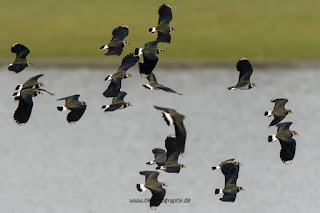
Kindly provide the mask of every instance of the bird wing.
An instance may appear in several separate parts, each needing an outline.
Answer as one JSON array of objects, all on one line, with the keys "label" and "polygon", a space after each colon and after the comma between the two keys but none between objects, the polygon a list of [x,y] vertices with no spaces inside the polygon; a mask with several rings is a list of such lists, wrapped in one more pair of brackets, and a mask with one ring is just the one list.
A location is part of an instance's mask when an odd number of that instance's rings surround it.
[{"label": "bird wing", "polygon": [[122,63],[117,72],[125,72],[130,68],[136,64],[139,60],[139,56],[135,56],[131,53],[129,54],[123,58]]},{"label": "bird wing", "polygon": [[235,165],[234,163],[227,163],[223,165],[221,169],[222,172],[225,176],[225,185],[230,184],[236,184],[238,176],[239,170],[239,165]]},{"label": "bird wing", "polygon": [[155,160],[158,156],[162,155],[166,155],[166,150],[161,148],[154,148],[152,151],[152,153],[154,154]]},{"label": "bird wing", "polygon": [[128,36],[129,32],[128,26],[124,25],[126,26],[120,26],[114,29],[112,33],[113,37],[112,36],[112,40],[124,40],[125,37]]},{"label": "bird wing", "polygon": [[271,102],[275,103],[274,109],[272,110],[284,111],[285,109],[285,104],[289,101],[286,99],[272,99]]},{"label": "bird wing", "polygon": [[121,55],[121,54],[123,50],[124,44],[122,43],[121,44],[114,46],[109,45],[111,46],[108,48],[108,52],[107,52],[103,55],[114,55],[118,56]]},{"label": "bird wing", "polygon": [[71,113],[70,111],[67,116],[67,121],[70,123],[74,123],[78,121],[82,116],[84,113],[86,109],[86,105],[82,105],[82,107],[80,108],[75,109],[71,109]]},{"label": "bird wing", "polygon": [[158,11],[159,17],[158,25],[159,24],[169,23],[172,19],[172,13],[171,6],[167,4],[164,4],[160,6]]},{"label": "bird wing", "polygon": [[25,87],[30,86],[28,85],[33,85],[39,81],[37,80],[45,74],[40,74],[35,76],[34,76],[27,80],[23,85]]},{"label": "bird wing", "polygon": [[236,193],[234,192],[225,192],[222,198],[220,198],[221,201],[228,202],[234,202],[236,199]]},{"label": "bird wing", "polygon": [[157,84],[157,82],[156,77],[153,72],[151,72],[148,76],[147,78],[150,83],[152,82]]},{"label": "bird wing", "polygon": [[23,45],[16,43],[11,47],[11,52],[14,53],[16,53],[16,56],[17,58],[21,58],[25,59],[26,57],[30,52],[30,50],[26,47]]},{"label": "bird wing", "polygon": [[166,192],[166,190],[165,189],[161,187],[157,187],[157,188],[150,189],[150,190],[152,194],[152,196],[150,200],[150,207],[153,209],[157,208],[161,203],[165,196]]},{"label": "bird wing", "polygon": [[292,161],[295,155],[296,147],[296,142],[293,138],[289,138],[285,140],[281,139],[279,139],[281,145],[280,156],[281,160],[285,163],[285,162]]},{"label": "bird wing", "polygon": [[29,119],[32,111],[33,105],[32,96],[26,96],[28,97],[20,98],[18,106],[14,114],[14,119],[17,124],[22,125],[26,123]]},{"label": "bird wing", "polygon": [[72,100],[76,100],[77,101],[80,96],[79,94],[75,95],[74,95],[62,98],[58,99],[57,100],[57,101],[61,100],[65,100],[67,102],[65,103],[72,101]]},{"label": "bird wing", "polygon": [[153,180],[157,181],[157,177],[159,176],[159,172],[155,171],[140,171],[140,174],[145,176],[146,177],[145,181],[146,183],[146,185],[149,180]]},{"label": "bird wing", "polygon": [[178,149],[182,155],[185,151],[185,147],[186,135],[186,130],[184,126],[183,122],[180,118],[179,120],[175,119],[174,120],[175,132],[177,139],[177,145]]},{"label": "bird wing", "polygon": [[106,110],[105,108],[105,112],[110,111],[114,111],[118,109],[124,105],[124,103],[118,103],[114,104],[111,104]]},{"label": "bird wing", "polygon": [[276,131],[287,130],[288,130],[292,123],[293,122],[282,122],[284,123],[279,123],[276,125],[278,128],[278,130]]},{"label": "bird wing", "polygon": [[274,119],[272,121],[269,126],[273,126],[277,124],[281,121],[286,117],[286,115],[282,116],[280,116],[274,115]]},{"label": "bird wing", "polygon": [[242,81],[250,81],[250,76],[251,76],[253,72],[253,68],[251,64],[248,60],[244,58],[244,59],[239,60],[237,63],[236,67],[237,69],[240,73],[239,78],[239,82]]},{"label": "bird wing", "polygon": [[111,97],[117,97],[120,91],[121,87],[122,78],[120,77],[113,77],[106,91],[105,90],[103,94],[106,98]]},{"label": "bird wing", "polygon": [[171,41],[171,36],[169,30],[170,29],[166,30],[162,30],[164,31],[160,30],[156,31],[158,32],[158,35],[157,40],[161,42],[163,42],[170,43]]},{"label": "bird wing", "polygon": [[178,158],[180,153],[178,149],[177,144],[178,143],[177,139],[175,135],[168,135],[165,141],[165,146],[167,150],[167,161],[175,161],[176,163],[178,162]]},{"label": "bird wing", "polygon": [[118,95],[116,96],[118,97],[114,97],[112,101],[112,104],[115,104],[124,103],[124,97],[128,94],[126,92],[120,91]]},{"label": "bird wing", "polygon": [[158,57],[155,55],[150,55],[143,53],[143,57],[144,59],[143,63],[141,62],[137,63],[139,64],[139,69],[140,75],[144,77],[149,75],[154,69],[158,61]]}]

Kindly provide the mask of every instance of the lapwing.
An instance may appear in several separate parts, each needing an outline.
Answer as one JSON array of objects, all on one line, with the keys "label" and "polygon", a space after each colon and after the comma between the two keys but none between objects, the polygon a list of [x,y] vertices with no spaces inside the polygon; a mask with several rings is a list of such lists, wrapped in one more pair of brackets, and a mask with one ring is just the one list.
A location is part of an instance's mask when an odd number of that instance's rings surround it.
[{"label": "lapwing", "polygon": [[177,93],[177,92],[163,85],[158,83],[155,76],[153,72],[151,72],[148,76],[147,78],[149,82],[149,84],[141,84],[146,88],[152,90],[162,90],[167,92],[174,93],[181,95],[182,95],[181,93]]},{"label": "lapwing", "polygon": [[238,83],[234,86],[229,87],[226,89],[230,90],[234,90],[238,89],[245,90],[251,89],[254,87],[256,87],[256,84],[252,82],[250,82],[250,76],[251,76],[253,72],[253,68],[251,64],[248,59],[244,58],[241,58],[237,63],[236,67],[237,69],[240,73]]},{"label": "lapwing", "polygon": [[108,49],[108,52],[104,54],[107,55],[117,55],[117,56],[121,55],[122,52],[125,45],[128,45],[128,42],[123,40],[127,37],[129,33],[129,30],[127,25],[123,25],[125,26],[120,26],[114,29],[112,33],[113,36],[109,44],[101,46],[100,49],[101,50]]},{"label": "lapwing", "polygon": [[172,134],[167,137],[165,141],[165,145],[167,152],[166,156],[167,155],[165,164],[161,166],[160,167],[159,169],[163,170],[169,173],[178,173],[180,172],[180,168],[185,168],[184,164],[179,164],[178,162],[178,158],[180,154],[180,151],[178,146],[178,142],[176,136]]},{"label": "lapwing", "polygon": [[285,105],[288,101],[287,99],[281,98],[279,99],[272,99],[271,102],[275,103],[274,107],[272,111],[267,111],[263,114],[268,117],[269,117],[273,115],[274,117],[274,118],[271,123],[270,122],[269,128],[277,124],[285,118],[287,114],[289,114],[293,112],[290,110],[285,109]]},{"label": "lapwing", "polygon": [[162,187],[167,186],[164,182],[158,182],[157,177],[158,179],[159,173],[160,172],[154,171],[140,171],[140,174],[145,176],[146,177],[145,182],[145,184],[137,184],[136,187],[139,192],[145,191],[148,189],[151,191],[152,195],[151,199],[150,200],[150,208],[154,210],[158,209],[157,208],[161,203],[167,191]]},{"label": "lapwing", "polygon": [[184,154],[185,150],[186,132],[186,130],[184,126],[183,121],[185,117],[185,115],[179,113],[175,110],[170,108],[165,108],[163,107],[153,106],[157,109],[162,111],[162,114],[165,121],[169,126],[173,124],[175,127],[175,132],[177,143],[177,148],[179,151],[179,153]]},{"label": "lapwing", "polygon": [[225,185],[223,189],[216,189],[214,194],[218,194],[223,193],[223,197],[219,200],[226,202],[234,202],[236,199],[236,195],[239,191],[244,190],[242,187],[238,187],[237,185],[237,181],[240,167],[240,163],[239,162],[235,162],[234,159],[230,159],[220,163],[220,165],[215,167],[212,167],[212,170],[219,169],[221,169],[222,172],[225,177]]},{"label": "lapwing", "polygon": [[153,33],[158,32],[158,35],[157,40],[161,42],[163,42],[170,43],[171,39],[170,31],[174,30],[174,28],[169,26],[169,24],[172,19],[172,13],[171,6],[167,4],[162,4],[164,5],[161,5],[158,11],[159,17],[158,26],[156,27],[149,28],[148,31],[149,33]]},{"label": "lapwing", "polygon": [[[15,89],[15,91],[12,96],[15,97],[15,100],[20,100],[16,97],[19,97],[21,92],[21,90],[35,88],[37,89],[45,85],[41,82],[37,82],[39,81],[37,80],[45,74],[40,74],[35,76],[27,80],[25,83],[17,85]],[[54,95],[54,93],[49,92],[45,90],[42,91],[44,91],[51,95]]]},{"label": "lapwing", "polygon": [[157,165],[156,169],[160,169],[161,166],[165,165],[166,161],[167,155],[166,149],[162,148],[154,148],[152,151],[152,152],[154,155],[154,160],[153,160],[145,163],[148,165],[150,165],[157,164]]},{"label": "lapwing", "polygon": [[123,91],[119,92],[118,96],[113,98],[112,101],[111,105],[103,105],[102,108],[105,112],[119,110],[117,109],[122,109],[128,107],[128,106],[132,106],[130,102],[124,102],[124,97],[128,94],[125,92],[121,92]]},{"label": "lapwing", "polygon": [[63,106],[59,106],[56,108],[60,111],[71,110],[71,112],[69,112],[67,116],[67,120],[70,124],[74,124],[81,118],[85,111],[87,106],[85,102],[84,101],[80,101],[78,100],[80,95],[74,95],[72,96],[65,97],[63,98],[57,99],[57,101],[64,100],[65,100],[65,105]]},{"label": "lapwing", "polygon": [[47,91],[39,88],[29,88],[21,90],[19,96],[16,96],[15,99],[16,100],[20,101],[19,102],[18,106],[15,112],[13,117],[16,123],[21,126],[27,123],[31,115],[32,110],[33,106],[33,102],[32,98],[38,96],[36,95],[42,94],[42,91],[48,92]]},{"label": "lapwing", "polygon": [[13,63],[9,64],[8,66],[8,70],[14,73],[18,73],[22,71],[28,66],[32,64],[30,61],[26,60],[27,55],[30,53],[30,50],[22,44],[14,43],[12,47],[11,46],[11,51],[12,53],[16,53],[16,57]]},{"label": "lapwing", "polygon": [[269,135],[268,138],[268,142],[274,142],[278,139],[280,142],[281,147],[280,154],[280,158],[284,164],[289,165],[287,164],[291,164],[295,155],[296,147],[296,142],[292,137],[296,135],[298,135],[296,131],[290,131],[289,128],[292,124],[292,122],[284,122],[282,123],[278,123],[276,126],[278,127],[276,135]]},{"label": "lapwing", "polygon": [[156,41],[152,41],[145,44],[144,48],[136,48],[135,51],[135,55],[139,55],[137,56],[143,55],[143,62],[139,62],[139,67],[140,75],[143,77],[147,77],[154,69],[158,61],[158,57],[155,55],[165,51],[162,49],[157,47],[157,46],[159,42],[157,39]]},{"label": "lapwing", "polygon": [[105,81],[111,81],[106,91],[103,92],[103,95],[108,98],[109,97],[117,97],[119,93],[120,92],[122,79],[131,77],[132,75],[129,73],[127,73],[127,70],[133,66],[139,61],[139,57],[134,55],[132,54],[133,53],[129,54],[123,58],[122,63],[117,72],[112,75],[109,74],[105,79]]}]

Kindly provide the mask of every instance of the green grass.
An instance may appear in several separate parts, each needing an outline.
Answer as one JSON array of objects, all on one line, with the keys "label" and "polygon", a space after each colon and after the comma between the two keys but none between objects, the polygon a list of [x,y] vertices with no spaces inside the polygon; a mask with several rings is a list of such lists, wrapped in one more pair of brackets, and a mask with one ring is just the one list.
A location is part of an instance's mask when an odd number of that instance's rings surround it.
[{"label": "green grass", "polygon": [[158,45],[165,49],[165,54],[159,55],[161,61],[181,61],[208,62],[231,61],[244,57],[260,61],[271,61],[320,59],[320,44],[319,40],[320,28],[318,23],[320,19],[320,0],[270,0],[266,1],[248,0],[241,1],[237,0],[220,1],[214,0],[186,0],[182,1],[136,0],[109,1],[95,0],[57,0],[53,1],[31,0],[2,1],[0,9],[0,25],[2,29],[0,35],[0,58],[13,58],[10,48],[13,42],[18,42],[24,44],[31,50],[30,59],[62,58],[66,60],[71,59],[118,60],[117,58],[104,56],[102,51],[98,50],[101,45],[110,41],[112,29],[120,25],[128,24],[130,33],[126,40],[131,44],[125,48],[124,54],[132,52],[135,47],[142,47],[146,43],[156,38],[156,34],[147,34],[147,28],[157,25],[158,17],[157,10],[162,3],[168,3],[172,6],[173,14],[173,20],[170,24],[177,30],[172,32],[172,43]]}]

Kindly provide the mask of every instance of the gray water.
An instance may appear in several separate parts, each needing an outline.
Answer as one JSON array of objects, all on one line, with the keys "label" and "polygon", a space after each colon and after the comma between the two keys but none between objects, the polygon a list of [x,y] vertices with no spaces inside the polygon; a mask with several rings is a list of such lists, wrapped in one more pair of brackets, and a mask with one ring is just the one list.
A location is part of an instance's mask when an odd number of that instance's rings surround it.
[{"label": "gray water", "polygon": [[[105,114],[101,109],[102,105],[111,103],[111,99],[103,98],[102,93],[108,85],[103,78],[116,70],[82,69],[53,69],[39,70],[34,65],[16,76],[3,69],[0,73],[1,90],[0,117],[2,138],[0,144],[0,213],[67,213],[138,212],[151,211],[148,203],[132,204],[128,199],[151,198],[150,190],[142,193],[136,191],[135,184],[144,182],[144,177],[139,174],[139,170],[154,170],[155,166],[149,166],[144,163],[153,159],[151,150],[156,147],[163,147],[166,136],[174,132],[174,128],[166,125],[161,116],[161,112],[154,109],[153,105],[175,108],[179,112],[186,115],[185,126],[187,130],[186,154],[178,160],[187,167],[178,174],[169,174],[161,171],[158,180],[168,183],[166,198],[190,199],[190,203],[161,204],[157,211],[162,212],[228,212],[316,212],[319,208],[319,141],[318,137],[320,113],[319,89],[320,69],[255,69],[251,79],[258,86],[248,91],[228,91],[226,87],[234,85],[239,77],[235,69],[210,68],[194,70],[155,70],[158,81],[185,95],[182,96],[158,91],[146,90],[141,84],[147,81],[141,78],[136,67],[130,70],[134,77],[123,81],[122,90],[128,93],[125,100],[131,102],[133,106],[125,109]],[[273,109],[272,98],[283,98],[290,100],[285,107],[294,111],[283,121],[293,121],[291,129],[298,131],[296,156],[292,164],[288,166],[283,164],[279,157],[280,143],[267,143],[267,135],[276,133],[276,128],[267,128],[272,119],[264,116],[264,111]],[[28,78],[41,73],[46,74],[39,80],[45,84],[45,89],[56,93],[55,97],[45,94],[34,98],[34,105],[30,121],[24,126],[17,126],[12,117],[17,105],[11,96],[16,85],[25,82]],[[246,190],[239,192],[235,203],[224,203],[219,201],[220,195],[215,195],[213,190],[224,186],[224,177],[220,171],[212,171],[210,168],[229,158],[234,158],[242,163],[237,184]],[[64,102],[55,99],[80,93],[80,100],[86,101],[88,107],[80,121],[73,126],[66,122],[66,113],[55,109]]]}]

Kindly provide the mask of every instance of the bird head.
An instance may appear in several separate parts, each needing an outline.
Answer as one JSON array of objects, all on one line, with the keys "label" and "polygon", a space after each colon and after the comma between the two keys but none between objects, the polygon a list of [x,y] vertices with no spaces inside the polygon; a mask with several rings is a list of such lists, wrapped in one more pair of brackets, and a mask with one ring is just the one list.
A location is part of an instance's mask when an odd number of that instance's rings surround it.
[{"label": "bird head", "polygon": [[130,73],[126,73],[124,76],[124,78],[127,78],[132,77],[132,74]]},{"label": "bird head", "polygon": [[158,48],[157,53],[158,54],[163,52],[164,54],[164,50],[162,48]]},{"label": "bird head", "polygon": [[249,86],[249,90],[250,89],[254,87],[258,87],[257,86],[255,83],[251,82]]},{"label": "bird head", "polygon": [[126,45],[130,45],[127,41],[123,41],[123,44]]},{"label": "bird head", "polygon": [[173,27],[169,27],[169,31],[171,31],[175,30]]},{"label": "bird head", "polygon": [[292,114],[292,110],[287,110],[288,114]]},{"label": "bird head", "polygon": [[244,190],[245,192],[245,189],[241,187],[237,187],[237,192]]},{"label": "bird head", "polygon": [[133,105],[129,102],[126,102],[125,105],[125,107],[131,106]]},{"label": "bird head", "polygon": [[30,65],[34,65],[30,62],[32,61],[27,61],[27,65],[29,66]]},{"label": "bird head", "polygon": [[80,101],[81,105],[86,105],[86,102],[82,101]]},{"label": "bird head", "polygon": [[44,88],[44,84],[42,82],[38,82],[38,87],[42,87],[43,86]]},{"label": "bird head", "polygon": [[292,135],[292,136],[297,135],[299,134],[295,131],[291,131]]},{"label": "bird head", "polygon": [[162,187],[166,186],[167,187],[166,183],[162,182],[160,182],[161,186]]},{"label": "bird head", "polygon": [[186,168],[184,164],[179,164],[180,168]]},{"label": "bird head", "polygon": [[236,166],[237,165],[242,166],[240,163],[241,162],[234,162]]},{"label": "bird head", "polygon": [[40,91],[38,90],[37,89],[34,95],[34,97],[35,97],[40,94],[44,94]]}]

